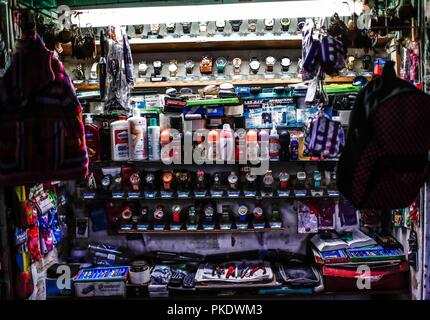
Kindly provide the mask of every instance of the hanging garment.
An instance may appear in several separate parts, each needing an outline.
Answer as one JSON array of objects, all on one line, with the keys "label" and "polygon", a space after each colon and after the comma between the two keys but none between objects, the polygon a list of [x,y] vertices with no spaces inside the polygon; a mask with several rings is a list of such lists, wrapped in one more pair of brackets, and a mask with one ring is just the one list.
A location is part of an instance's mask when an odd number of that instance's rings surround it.
[{"label": "hanging garment", "polygon": [[45,182],[56,180],[78,180],[86,177],[88,166],[88,162],[82,117],[82,109],[70,80],[60,61],[53,56],[53,52],[47,49],[38,35],[34,32],[20,42],[18,50],[13,59],[13,63],[5,75],[0,81],[0,185],[18,185]]}]

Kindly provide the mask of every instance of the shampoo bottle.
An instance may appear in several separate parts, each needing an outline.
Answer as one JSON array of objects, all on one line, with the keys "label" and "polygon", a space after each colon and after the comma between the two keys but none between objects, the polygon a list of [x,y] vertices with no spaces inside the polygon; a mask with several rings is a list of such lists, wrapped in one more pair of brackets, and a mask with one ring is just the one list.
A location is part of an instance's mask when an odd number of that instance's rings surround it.
[{"label": "shampoo bottle", "polygon": [[129,127],[129,135],[128,139],[129,145],[129,150],[130,160],[147,160],[147,131],[146,118],[140,116],[140,108],[133,108],[133,116],[128,119]]},{"label": "shampoo bottle", "polygon": [[119,120],[115,121],[110,124],[111,132],[111,156],[113,161],[125,161],[129,160],[129,151],[128,140],[129,132],[128,134],[129,125],[127,120],[125,116],[119,116]]},{"label": "shampoo bottle", "polygon": [[160,159],[160,128],[157,124],[157,119],[153,118],[150,119],[150,124],[148,127],[148,159],[151,161],[159,161]]}]

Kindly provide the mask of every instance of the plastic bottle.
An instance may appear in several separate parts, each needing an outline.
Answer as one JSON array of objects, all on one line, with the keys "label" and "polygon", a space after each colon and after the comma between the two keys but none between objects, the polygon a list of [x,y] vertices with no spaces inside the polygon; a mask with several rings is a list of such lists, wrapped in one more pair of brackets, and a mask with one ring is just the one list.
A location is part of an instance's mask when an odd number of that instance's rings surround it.
[{"label": "plastic bottle", "polygon": [[235,146],[234,140],[233,133],[229,124],[224,124],[222,129],[220,133],[219,141],[220,141],[219,145],[220,159],[224,161],[233,161],[234,159],[234,144]]},{"label": "plastic bottle", "polygon": [[148,127],[148,159],[152,161],[159,161],[160,159],[160,128],[157,124],[157,119],[153,118],[150,119],[150,124]]},{"label": "plastic bottle", "polygon": [[212,160],[215,161],[219,159],[219,136],[218,131],[214,129],[214,130],[209,131],[208,136],[208,160]]},{"label": "plastic bottle", "polygon": [[169,127],[161,132],[160,139],[160,144],[161,150],[160,152],[161,160],[169,162],[173,160],[173,148],[168,149],[167,145],[169,145],[171,141],[170,131]]},{"label": "plastic bottle", "polygon": [[260,159],[263,160],[269,160],[269,146],[270,136],[268,131],[263,129],[259,131],[258,136],[259,145],[260,151]]},{"label": "plastic bottle", "polygon": [[129,125],[127,120],[125,116],[119,116],[119,120],[115,121],[110,124],[111,132],[111,156],[113,161],[125,161],[129,160],[129,151],[128,140],[129,132],[128,134]]},{"label": "plastic bottle", "polygon": [[90,114],[87,114],[85,120],[85,132],[86,144],[88,156],[90,161],[99,160],[100,160],[100,131],[98,126],[93,123],[93,120]]},{"label": "plastic bottle", "polygon": [[259,149],[258,144],[258,135],[256,131],[252,129],[249,129],[246,135],[247,159],[253,161],[257,160],[258,158]]},{"label": "plastic bottle", "polygon": [[270,160],[273,161],[279,161],[280,159],[279,155],[280,147],[279,135],[275,127],[273,127],[270,133],[269,142],[269,152]]},{"label": "plastic bottle", "polygon": [[284,161],[289,160],[290,156],[290,134],[288,130],[283,130],[279,133],[280,151],[280,160]]},{"label": "plastic bottle", "polygon": [[129,143],[129,150],[130,160],[148,160],[147,147],[147,129],[146,118],[140,116],[140,109],[134,107],[133,112],[133,116],[128,119],[129,127],[129,135],[128,139]]},{"label": "plastic bottle", "polygon": [[298,160],[298,155],[299,143],[296,137],[294,137],[296,136],[292,137],[290,145],[290,159],[293,160]]}]

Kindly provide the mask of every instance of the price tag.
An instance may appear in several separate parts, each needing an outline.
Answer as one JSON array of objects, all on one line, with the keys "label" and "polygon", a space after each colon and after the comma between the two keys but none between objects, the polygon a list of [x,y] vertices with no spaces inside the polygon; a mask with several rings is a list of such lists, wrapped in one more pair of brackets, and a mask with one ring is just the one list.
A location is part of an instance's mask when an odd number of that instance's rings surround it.
[{"label": "price tag", "polygon": [[240,195],[240,191],[229,191],[227,192],[228,196],[229,197],[234,198],[238,198]]},{"label": "price tag", "polygon": [[123,193],[112,193],[112,198],[118,199],[122,199],[125,198],[125,194]]},{"label": "price tag", "polygon": [[271,222],[269,223],[271,228],[274,229],[278,229],[282,228],[282,222]]},{"label": "price tag", "polygon": [[221,198],[223,195],[223,191],[211,191],[211,196],[214,198]]},{"label": "price tag", "polygon": [[137,230],[140,231],[144,231],[148,230],[148,225],[137,225]]},{"label": "price tag", "polygon": [[206,230],[214,230],[214,225],[203,225],[203,229]]},{"label": "price tag", "polygon": [[263,223],[255,223],[253,225],[255,230],[256,229],[263,229],[265,228],[265,224]]},{"label": "price tag", "polygon": [[294,193],[296,197],[305,197],[307,195],[307,191],[305,190],[294,190]]},{"label": "price tag", "polygon": [[287,191],[278,191],[278,196],[281,197],[288,197],[290,196],[290,192],[289,190]]},{"label": "price tag", "polygon": [[178,198],[189,198],[190,196],[190,192],[178,192]]},{"label": "price tag", "polygon": [[198,226],[196,225],[187,225],[186,228],[187,230],[194,231],[198,229]]},{"label": "price tag", "polygon": [[333,190],[328,190],[328,192],[327,192],[329,197],[338,197],[339,195],[339,191]]},{"label": "price tag", "polygon": [[221,230],[231,230],[231,225],[223,224],[221,224],[220,227]]},{"label": "price tag", "polygon": [[164,231],[165,227],[164,225],[154,225],[154,231]]},{"label": "price tag", "polygon": [[248,229],[248,224],[237,224],[237,229],[241,230],[245,230]]},{"label": "price tag", "polygon": [[149,199],[156,198],[156,192],[145,192],[144,195],[145,198]]},{"label": "price tag", "polygon": [[163,198],[172,198],[173,196],[173,192],[169,192],[163,191],[160,193],[162,199]]},{"label": "price tag", "polygon": [[132,199],[136,199],[140,197],[140,193],[128,193],[128,198]]},{"label": "price tag", "polygon": [[181,230],[181,226],[179,225],[171,225],[170,228],[170,230],[175,231]]},{"label": "price tag", "polygon": [[255,197],[256,195],[256,191],[245,191],[244,193],[245,197]]},{"label": "price tag", "polygon": [[196,198],[202,198],[206,197],[207,193],[206,191],[195,191],[194,193]]},{"label": "price tag", "polygon": [[82,197],[85,199],[94,199],[96,195],[95,193],[84,193]]},{"label": "price tag", "polygon": [[120,229],[123,231],[128,231],[132,229],[132,225],[124,224],[122,225],[121,225]]}]

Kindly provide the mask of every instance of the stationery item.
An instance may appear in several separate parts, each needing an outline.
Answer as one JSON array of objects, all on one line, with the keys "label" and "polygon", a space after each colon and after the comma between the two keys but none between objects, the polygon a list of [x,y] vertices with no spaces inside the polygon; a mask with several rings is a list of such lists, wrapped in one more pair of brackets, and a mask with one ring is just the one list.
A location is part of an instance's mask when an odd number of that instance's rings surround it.
[{"label": "stationery item", "polygon": [[376,241],[358,229],[354,229],[353,231],[340,237],[336,233],[331,233],[322,235],[318,234],[313,236],[310,240],[313,245],[321,252],[326,251],[331,251],[343,249],[354,248],[358,248],[377,245]]}]

